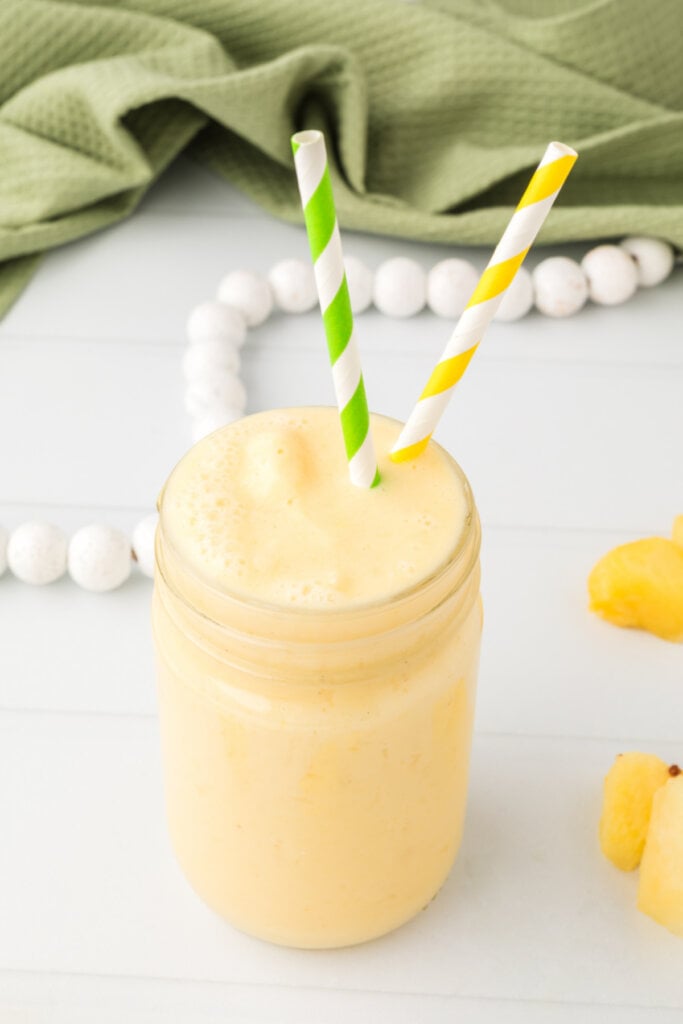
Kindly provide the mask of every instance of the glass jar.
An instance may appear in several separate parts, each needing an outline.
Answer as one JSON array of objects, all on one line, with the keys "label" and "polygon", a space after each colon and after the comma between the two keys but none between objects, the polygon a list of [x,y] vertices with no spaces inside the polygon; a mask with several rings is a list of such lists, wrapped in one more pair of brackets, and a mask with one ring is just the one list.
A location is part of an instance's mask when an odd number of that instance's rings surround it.
[{"label": "glass jar", "polygon": [[153,612],[167,811],[173,846],[186,877],[207,904],[243,931],[276,943],[314,949],[363,942],[396,928],[426,906],[445,881],[460,844],[465,807],[482,615],[479,593],[479,521],[467,480],[453,461],[469,503],[465,528],[449,558],[429,577],[389,599],[343,610],[291,608],[263,604],[208,587],[173,550],[165,533],[162,494],[156,551],[157,567]]}]

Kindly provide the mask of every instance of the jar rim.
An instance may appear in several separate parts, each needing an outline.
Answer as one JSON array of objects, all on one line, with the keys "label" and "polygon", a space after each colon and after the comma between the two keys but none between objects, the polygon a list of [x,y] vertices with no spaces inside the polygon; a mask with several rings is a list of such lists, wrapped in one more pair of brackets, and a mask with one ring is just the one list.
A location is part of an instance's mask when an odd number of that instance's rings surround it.
[{"label": "jar rim", "polygon": [[[200,574],[182,557],[163,532],[163,489],[157,503],[160,519],[155,543],[157,571],[165,586],[169,588],[176,598],[189,605],[187,598],[171,581],[164,571],[163,562],[158,555],[161,535],[165,546],[182,567],[183,574],[207,594],[219,600],[232,602],[255,615],[283,617],[287,621],[304,625],[317,622],[331,623],[336,619],[352,620],[366,617],[391,607],[401,606],[438,584],[458,563],[467,549],[471,547],[470,558],[466,560],[453,586],[453,590],[467,579],[479,556],[480,538],[472,545],[473,530],[479,531],[479,522],[472,490],[466,475],[458,463],[444,447],[432,439],[429,443],[437,446],[461,484],[465,501],[465,514],[462,528],[453,547],[438,565],[428,573],[401,590],[366,601],[360,601],[340,607],[314,607],[307,605],[287,605],[263,600],[227,587],[218,587]],[[202,617],[218,626],[224,625],[202,610]],[[398,423],[394,417],[383,417]],[[302,408],[320,408],[315,406]]]}]

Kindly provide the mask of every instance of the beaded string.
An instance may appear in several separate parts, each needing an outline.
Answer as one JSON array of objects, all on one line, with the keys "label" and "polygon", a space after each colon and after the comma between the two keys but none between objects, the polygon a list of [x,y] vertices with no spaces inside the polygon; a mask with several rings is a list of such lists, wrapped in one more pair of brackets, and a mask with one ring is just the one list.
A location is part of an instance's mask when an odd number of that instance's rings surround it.
[{"label": "beaded string", "polygon": [[[246,270],[232,271],[221,280],[215,300],[202,303],[191,312],[187,324],[188,345],[181,363],[186,384],[185,406],[192,419],[191,437],[194,442],[245,415],[247,392],[240,376],[240,352],[249,330],[265,322],[275,308],[290,315],[312,311],[318,299],[311,263],[288,258],[276,264],[265,277]],[[580,263],[565,257],[551,257],[541,261],[531,273],[523,266],[518,272],[494,319],[505,322],[520,320],[535,306],[541,314],[556,318],[574,315],[590,300],[601,305],[616,305],[628,301],[639,287],[654,287],[671,275],[675,260],[674,249],[665,241],[645,237],[629,237],[617,245],[600,245],[588,251]],[[142,574],[152,578],[154,569],[154,536],[159,516],[153,512],[138,523],[129,538],[124,532],[99,523],[81,527],[69,539],[60,528],[45,522],[25,522],[10,532],[0,525],[0,576],[8,567],[17,578],[31,585],[46,585],[60,578],[67,570],[75,583],[92,592],[115,590],[127,580],[135,563]],[[478,281],[479,273],[469,261],[457,258],[443,259],[427,272],[414,259],[399,257],[382,262],[374,272],[358,258],[346,257],[345,266],[353,314],[362,314],[373,304],[382,314],[399,319],[414,316],[427,307],[439,317],[458,319]]]}]

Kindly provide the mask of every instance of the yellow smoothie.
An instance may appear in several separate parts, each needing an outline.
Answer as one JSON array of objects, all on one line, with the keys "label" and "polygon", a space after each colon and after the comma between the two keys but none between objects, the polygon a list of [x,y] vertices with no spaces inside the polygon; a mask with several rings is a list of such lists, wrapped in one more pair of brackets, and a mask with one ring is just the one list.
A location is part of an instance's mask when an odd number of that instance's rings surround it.
[{"label": "yellow smoothie", "polygon": [[365,941],[398,926],[425,906],[446,879],[460,842],[465,805],[481,622],[478,520],[467,482],[453,460],[434,442],[413,463],[394,465],[387,456],[401,425],[378,415],[371,418],[382,480],[372,491],[353,487],[349,481],[336,409],[308,408],[260,413],[224,428],[197,444],[175,468],[162,494],[153,613],[168,818],[173,846],[190,883],[209,905],[242,929],[272,942],[305,947],[330,947]]}]

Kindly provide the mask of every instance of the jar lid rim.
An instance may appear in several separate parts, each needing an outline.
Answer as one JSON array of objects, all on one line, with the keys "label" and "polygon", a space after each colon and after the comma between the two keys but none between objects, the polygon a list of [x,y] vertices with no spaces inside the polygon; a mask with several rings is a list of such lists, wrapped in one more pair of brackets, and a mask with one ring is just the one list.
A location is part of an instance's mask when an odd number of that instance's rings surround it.
[{"label": "jar lid rim", "polygon": [[471,487],[463,470],[446,449],[439,445],[461,483],[466,503],[466,510],[461,531],[454,546],[437,566],[427,574],[403,589],[387,595],[340,606],[287,605],[263,600],[239,591],[217,586],[197,572],[194,566],[188,565],[171,544],[163,529],[162,494],[158,503],[160,519],[156,542],[157,548],[157,568],[166,586],[170,587],[176,597],[186,603],[184,595],[171,585],[158,554],[158,548],[162,535],[164,546],[183,564],[183,573],[206,592],[220,600],[231,601],[256,615],[278,615],[293,623],[329,622],[342,617],[348,620],[365,618],[390,606],[400,606],[434,586],[461,561],[464,553],[471,547],[470,556],[463,564],[458,582],[464,582],[479,556],[480,546],[479,520]]}]

